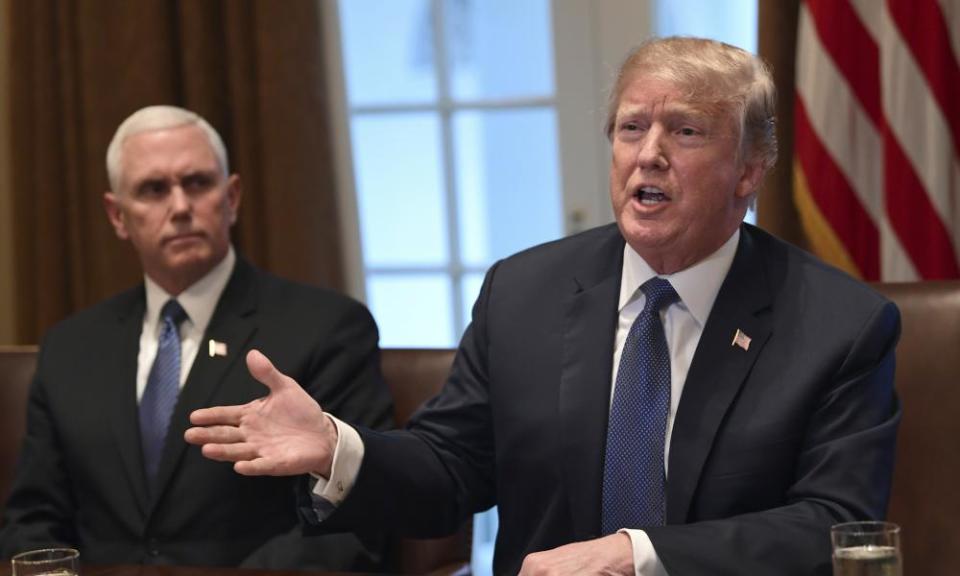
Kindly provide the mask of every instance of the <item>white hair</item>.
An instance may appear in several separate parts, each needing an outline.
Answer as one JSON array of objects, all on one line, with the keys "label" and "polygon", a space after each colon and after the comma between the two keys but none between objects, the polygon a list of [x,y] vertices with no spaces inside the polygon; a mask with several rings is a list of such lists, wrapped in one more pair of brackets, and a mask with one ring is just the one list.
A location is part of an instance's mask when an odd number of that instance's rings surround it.
[{"label": "white hair", "polygon": [[120,192],[119,186],[122,167],[123,144],[127,138],[140,133],[151,131],[169,129],[189,125],[196,125],[204,132],[225,176],[229,174],[229,169],[226,149],[220,136],[208,122],[194,112],[178,107],[166,105],[156,105],[139,109],[124,120],[117,129],[108,147],[106,157],[106,169],[111,188],[114,193]]}]

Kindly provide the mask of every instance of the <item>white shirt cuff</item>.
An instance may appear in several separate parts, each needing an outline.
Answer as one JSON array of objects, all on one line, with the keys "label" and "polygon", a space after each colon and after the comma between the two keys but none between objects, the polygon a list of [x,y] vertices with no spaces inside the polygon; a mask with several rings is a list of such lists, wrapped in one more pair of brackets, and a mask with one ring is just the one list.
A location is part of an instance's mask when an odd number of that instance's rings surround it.
[{"label": "white shirt cuff", "polygon": [[622,529],[618,532],[627,534],[631,540],[633,552],[634,570],[636,576],[668,576],[667,572],[660,561],[658,556],[648,536],[645,531],[636,529]]},{"label": "white shirt cuff", "polygon": [[310,473],[316,482],[312,490],[312,497],[319,498],[326,502],[326,506],[314,506],[318,516],[318,520],[323,520],[343,501],[350,492],[356,480],[364,454],[364,445],[358,432],[352,427],[329,414],[325,414],[337,428],[338,438],[333,457],[330,478],[326,479],[316,474]]}]

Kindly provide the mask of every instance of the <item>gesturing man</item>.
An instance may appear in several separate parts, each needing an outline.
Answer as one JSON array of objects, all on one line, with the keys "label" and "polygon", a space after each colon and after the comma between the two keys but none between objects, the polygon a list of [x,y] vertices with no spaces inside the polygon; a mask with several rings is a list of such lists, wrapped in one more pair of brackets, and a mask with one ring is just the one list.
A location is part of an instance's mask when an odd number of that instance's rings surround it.
[{"label": "gesturing man", "polygon": [[487,274],[444,390],[417,413],[405,431],[380,433],[345,424],[304,399],[300,389],[256,351],[247,356],[251,373],[271,388],[270,397],[252,404],[195,411],[187,438],[212,459],[234,461],[239,474],[311,474],[320,479],[313,488],[312,521],[325,528],[389,523],[423,536],[451,531],[470,514],[497,504],[501,520],[493,564],[497,574],[800,575],[830,574],[829,525],[844,520],[882,517],[888,497],[899,408],[893,392],[894,354],[900,319],[895,306],[859,282],[741,220],[776,156],[774,85],[763,63],[745,51],[719,42],[689,37],[651,40],[632,53],[621,68],[611,96],[607,130],[612,147],[610,194],[616,223],[518,253],[495,264]]}]

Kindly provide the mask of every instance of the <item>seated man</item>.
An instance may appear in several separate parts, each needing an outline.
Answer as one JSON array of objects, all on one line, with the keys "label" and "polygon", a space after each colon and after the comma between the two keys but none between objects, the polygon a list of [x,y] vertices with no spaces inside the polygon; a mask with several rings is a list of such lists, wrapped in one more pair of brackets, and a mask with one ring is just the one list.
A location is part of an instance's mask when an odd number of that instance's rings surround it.
[{"label": "seated man", "polygon": [[229,239],[241,198],[240,177],[229,174],[225,148],[219,135],[198,115],[176,107],[154,106],[136,112],[120,125],[106,153],[111,191],[103,195],[107,215],[118,237],[131,242],[142,264],[145,283],[77,314],[51,329],[44,339],[29,399],[27,433],[0,535],[0,549],[5,557],[24,550],[57,545],[75,546],[86,563],[222,565],[367,569],[377,566],[380,550],[376,537],[365,543],[350,533],[302,541],[296,515],[294,483],[290,478],[247,478],[236,475],[230,465],[211,462],[182,440],[190,411],[205,405],[252,401],[268,391],[247,373],[243,357],[250,348],[265,350],[303,385],[304,394],[373,429],[390,426],[392,410],[388,389],[379,375],[378,332],[369,312],[359,303],[331,291],[290,283],[258,270],[236,254]]},{"label": "seated man", "polygon": [[518,253],[494,265],[488,272],[445,388],[412,419],[407,430],[379,433],[333,420],[259,352],[247,354],[252,374],[272,389],[266,402],[194,411],[187,438],[212,459],[234,461],[239,474],[312,474],[318,478],[304,515],[325,528],[393,524],[420,535],[450,532],[472,513],[498,504],[500,525],[493,562],[496,574],[827,575],[831,573],[829,527],[840,521],[883,517],[888,499],[899,410],[893,391],[894,353],[900,318],[894,305],[861,283],[741,220],[776,156],[773,83],[763,63],[747,52],[709,39],[669,38],[645,42],[623,64],[611,96],[607,128],[612,147],[610,194],[616,223]]}]

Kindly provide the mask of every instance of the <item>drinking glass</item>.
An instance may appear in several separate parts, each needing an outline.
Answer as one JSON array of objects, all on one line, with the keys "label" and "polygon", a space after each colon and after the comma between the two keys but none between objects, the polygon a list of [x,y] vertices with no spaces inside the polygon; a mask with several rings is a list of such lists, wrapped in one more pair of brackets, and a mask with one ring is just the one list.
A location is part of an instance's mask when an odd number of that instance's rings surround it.
[{"label": "drinking glass", "polygon": [[79,572],[79,553],[76,549],[64,548],[52,548],[26,552],[15,555],[11,560],[12,570],[12,576],[77,576]]},{"label": "drinking glass", "polygon": [[863,521],[838,524],[831,527],[831,537],[833,553],[833,576],[902,576],[902,564],[900,544],[900,527],[894,523],[875,521]]}]

